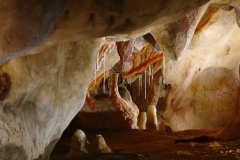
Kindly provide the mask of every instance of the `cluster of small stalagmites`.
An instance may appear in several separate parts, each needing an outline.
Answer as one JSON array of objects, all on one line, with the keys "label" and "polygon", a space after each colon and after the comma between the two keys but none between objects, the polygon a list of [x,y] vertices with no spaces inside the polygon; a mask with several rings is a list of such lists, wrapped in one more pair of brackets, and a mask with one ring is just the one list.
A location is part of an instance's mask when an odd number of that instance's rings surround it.
[{"label": "cluster of small stalagmites", "polygon": [[86,154],[107,153],[111,153],[113,152],[107,145],[102,135],[96,135],[96,137],[93,143],[92,144],[88,141],[86,136],[84,132],[83,131],[78,129],[78,131],[77,129],[71,139],[71,147],[69,153],[65,156],[68,158],[72,158],[80,156]]},{"label": "cluster of small stalagmites", "polygon": [[157,118],[156,107],[153,105],[149,105],[147,109],[147,112],[142,112],[140,115],[139,124],[138,122],[139,128],[140,129],[148,129],[159,130],[160,133],[171,132],[171,128],[169,126],[165,125],[165,121],[162,119],[158,122]]}]

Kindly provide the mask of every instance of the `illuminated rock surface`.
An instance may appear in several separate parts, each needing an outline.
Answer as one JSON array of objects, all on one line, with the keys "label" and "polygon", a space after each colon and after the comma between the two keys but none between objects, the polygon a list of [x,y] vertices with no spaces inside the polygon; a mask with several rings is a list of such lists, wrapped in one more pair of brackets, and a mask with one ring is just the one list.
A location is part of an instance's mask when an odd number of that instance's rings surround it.
[{"label": "illuminated rock surface", "polygon": [[[49,1],[19,0],[5,1],[1,0],[0,5],[1,28],[0,33],[0,108],[0,133],[1,137],[0,146],[0,159],[48,159],[54,146],[75,115],[87,104],[89,111],[105,111],[106,107],[98,108],[96,104],[111,104],[107,109],[115,108],[112,113],[122,113],[115,116],[110,115],[118,124],[119,129],[128,126],[128,129],[137,129],[139,111],[146,112],[149,105],[155,105],[158,119],[163,119],[165,123],[175,131],[190,129],[214,129],[226,126],[220,133],[214,132],[217,137],[223,139],[239,139],[239,95],[237,96],[239,88],[239,51],[240,31],[239,27],[240,4],[238,0],[195,0],[189,1],[179,0],[159,1],[155,0],[147,1],[126,0],[88,1],[57,0]],[[82,121],[90,124],[88,117],[83,117]],[[96,91],[97,86],[100,86],[102,93]],[[100,99],[94,100],[97,95]],[[106,123],[110,120],[98,123]],[[115,87],[110,88],[111,84]]]},{"label": "illuminated rock surface", "polygon": [[152,105],[149,105],[147,108],[147,117],[146,128],[149,129],[157,129],[157,122],[158,124],[157,119],[156,106]]}]

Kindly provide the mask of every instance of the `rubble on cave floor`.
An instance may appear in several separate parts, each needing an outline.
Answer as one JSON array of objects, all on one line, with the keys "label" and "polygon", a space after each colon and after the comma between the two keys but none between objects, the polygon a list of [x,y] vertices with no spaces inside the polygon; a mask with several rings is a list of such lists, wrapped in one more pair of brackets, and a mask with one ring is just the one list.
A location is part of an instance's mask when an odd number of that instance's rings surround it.
[{"label": "rubble on cave floor", "polygon": [[[95,133],[85,132],[90,142],[94,140],[96,134],[101,134],[105,139],[108,146],[112,149],[113,153],[107,153],[82,155],[74,159],[95,160],[108,160],[112,159],[117,160],[157,160],[162,159],[166,160],[171,159],[175,160],[178,159],[195,159],[218,160],[220,159],[225,160],[240,159],[240,140],[230,141],[225,141],[218,139],[207,141],[203,137],[202,142],[200,137],[196,142],[194,137],[198,137],[211,136],[217,133],[220,130],[218,129],[213,130],[188,130],[163,134],[156,130],[130,130],[119,132],[103,132]],[[51,155],[50,160],[67,160],[66,155],[70,148],[71,139],[71,135],[63,137],[65,138],[60,139]],[[185,142],[181,142],[175,143],[178,139],[191,139],[194,141]]]}]

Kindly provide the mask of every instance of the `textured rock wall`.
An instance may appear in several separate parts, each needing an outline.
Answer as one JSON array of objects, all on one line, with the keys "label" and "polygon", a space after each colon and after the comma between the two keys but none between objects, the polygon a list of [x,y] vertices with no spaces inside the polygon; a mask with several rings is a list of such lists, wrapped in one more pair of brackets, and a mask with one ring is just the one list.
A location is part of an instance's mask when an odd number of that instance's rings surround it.
[{"label": "textured rock wall", "polygon": [[15,156],[19,157],[19,159],[47,159],[52,149],[64,130],[82,106],[85,100],[86,91],[90,80],[89,73],[94,70],[94,65],[96,62],[96,54],[100,43],[99,39],[64,44],[50,48],[42,53],[41,54],[31,55],[12,60],[0,68],[1,72],[8,74],[12,82],[9,94],[1,103],[0,117],[1,130],[0,129],[1,141],[0,159],[10,159]]},{"label": "textured rock wall", "polygon": [[[84,102],[89,83],[94,79],[94,71],[97,60],[97,53],[101,45],[101,39],[90,40],[94,38],[110,35],[113,40],[128,40],[128,38],[135,38],[151,32],[155,38],[158,44],[160,44],[162,30],[169,32],[168,39],[172,41],[167,54],[171,57],[181,61],[177,62],[166,59],[165,83],[171,84],[171,91],[167,98],[167,110],[162,117],[176,130],[194,128],[212,128],[222,126],[226,123],[235,106],[235,98],[239,81],[238,74],[239,56],[238,52],[239,32],[236,22],[240,18],[235,16],[235,11],[239,16],[238,1],[211,1],[220,4],[219,8],[229,3],[233,6],[235,10],[227,5],[226,9],[213,10],[206,12],[209,16],[203,15],[205,6],[199,10],[192,11],[209,0],[196,0],[190,1],[178,0],[161,1],[157,0],[145,1],[128,0],[86,1],[63,0],[59,1],[52,1],[18,0],[6,1],[0,0],[1,29],[0,34],[0,74],[0,81],[1,85],[0,92],[0,132],[1,138],[0,145],[0,159],[9,159],[17,157],[21,159],[47,159],[54,145],[66,127],[81,108]],[[153,25],[159,26],[154,30]],[[193,32],[195,27],[198,32]]]},{"label": "textured rock wall", "polygon": [[194,129],[209,128],[207,129],[222,127],[227,123],[235,107],[235,100],[237,91],[239,84],[239,58],[238,48],[239,36],[236,36],[240,33],[236,23],[234,10],[226,11],[219,9],[214,15],[207,26],[198,34],[194,35],[189,48],[180,62],[169,61],[166,65],[166,83],[171,84],[172,90],[168,98],[168,109],[164,116],[171,125],[174,130],[178,130],[194,128]]}]

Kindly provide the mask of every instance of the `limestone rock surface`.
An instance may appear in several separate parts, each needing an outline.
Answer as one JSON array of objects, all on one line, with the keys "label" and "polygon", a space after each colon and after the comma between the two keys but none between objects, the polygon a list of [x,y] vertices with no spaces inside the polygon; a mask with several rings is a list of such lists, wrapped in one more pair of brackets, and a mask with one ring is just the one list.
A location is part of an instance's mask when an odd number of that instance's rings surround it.
[{"label": "limestone rock surface", "polygon": [[[141,1],[135,0],[78,1],[70,0],[45,0],[41,1],[29,0],[0,0],[0,86],[0,133],[1,137],[0,144],[0,159],[7,160],[16,158],[25,160],[38,159],[48,159],[53,147],[74,116],[78,113],[84,104],[87,92],[95,85],[95,78],[100,82],[103,76],[108,76],[105,71],[111,69],[121,58],[116,54],[118,49],[116,41],[123,43],[130,41],[139,42],[140,39],[145,39],[148,44],[143,46],[142,50],[132,53],[137,55],[127,64],[134,64],[133,60],[140,59],[145,64],[145,68],[126,77],[133,77],[132,82],[137,83],[138,78],[145,72],[149,65],[154,63],[153,68],[155,74],[160,69],[162,73],[162,81],[155,81],[156,86],[171,86],[167,94],[161,97],[165,105],[157,111],[164,120],[174,131],[188,129],[211,129],[224,126],[228,121],[236,107],[236,99],[239,86],[239,43],[240,39],[239,20],[239,0],[170,0],[166,1],[160,0]],[[137,106],[133,104],[138,98],[122,98],[116,88],[111,91],[111,101],[121,113],[119,120],[126,119],[131,128],[137,128],[137,117],[139,112]],[[149,57],[157,61],[163,58],[155,59],[154,55],[166,54],[166,62],[149,62]],[[237,120],[232,120],[227,126],[232,129],[234,134],[234,126],[238,126],[238,109],[234,115]],[[154,37],[158,47],[144,37],[150,33]],[[144,102],[145,108],[149,103],[142,93],[139,99]],[[137,91],[127,86],[131,94]],[[132,71],[133,65],[123,71]],[[115,75],[114,85],[117,86],[117,75]],[[150,87],[145,85],[147,91],[151,91]],[[121,59],[129,60],[127,55]],[[235,130],[238,134],[238,127]]]}]

